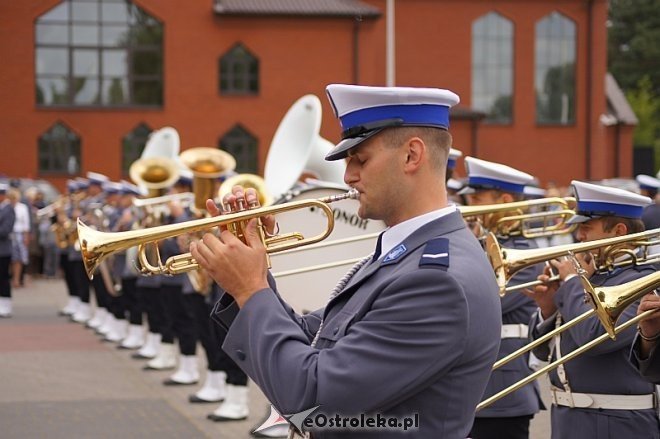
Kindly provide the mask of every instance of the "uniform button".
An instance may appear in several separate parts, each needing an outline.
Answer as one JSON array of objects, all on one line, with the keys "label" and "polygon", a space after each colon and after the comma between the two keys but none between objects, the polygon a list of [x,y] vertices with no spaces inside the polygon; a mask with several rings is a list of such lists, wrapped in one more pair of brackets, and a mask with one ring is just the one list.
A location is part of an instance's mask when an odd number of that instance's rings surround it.
[{"label": "uniform button", "polygon": [[244,361],[246,359],[246,355],[242,350],[238,350],[237,349],[236,354],[239,360]]}]

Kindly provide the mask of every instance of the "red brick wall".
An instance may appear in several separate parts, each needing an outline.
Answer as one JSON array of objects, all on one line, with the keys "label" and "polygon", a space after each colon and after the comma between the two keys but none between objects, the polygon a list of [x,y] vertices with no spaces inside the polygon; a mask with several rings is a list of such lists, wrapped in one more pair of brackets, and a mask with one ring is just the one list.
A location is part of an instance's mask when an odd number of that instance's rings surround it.
[{"label": "red brick wall", "polygon": [[[219,17],[213,13],[211,0],[188,0],[184,6],[177,0],[136,0],[136,3],[165,23],[164,108],[155,110],[62,110],[36,109],[34,79],[34,19],[60,2],[56,0],[28,0],[0,3],[0,59],[4,60],[0,75],[0,121],[2,164],[0,172],[14,176],[37,176],[37,137],[57,121],[64,121],[83,138],[82,171],[98,171],[118,180],[121,163],[120,139],[142,121],[154,128],[170,125],[178,129],[183,147],[216,146],[219,138],[238,122],[259,139],[261,167],[277,125],[290,105],[301,96],[310,92],[322,98],[324,114],[321,134],[333,142],[339,139],[339,129],[324,95],[324,85],[334,82],[353,82],[356,67],[358,83],[382,86],[385,82],[385,18],[362,21],[359,26],[359,65],[353,66],[353,19],[293,18],[243,18]],[[461,95],[462,105],[470,106],[471,70],[471,22],[492,9],[512,20],[515,28],[514,121],[510,126],[480,125],[478,133],[478,157],[503,162],[539,176],[544,181],[568,182],[574,178],[587,178],[586,153],[587,129],[591,138],[591,178],[613,177],[613,167],[606,153],[606,130],[597,120],[605,110],[604,79],[606,68],[606,1],[596,0],[593,5],[591,77],[587,78],[587,1],[578,0],[533,1],[397,0],[396,5],[396,85],[436,86],[451,89]],[[576,21],[578,33],[576,125],[562,127],[540,127],[536,125],[534,94],[534,27],[537,20],[556,10]],[[260,92],[258,96],[221,97],[218,92],[218,58],[236,43],[241,42],[260,60]],[[470,121],[459,121],[452,124],[456,147],[469,154],[473,145]],[[631,160],[631,144],[624,141],[621,168],[625,173]],[[591,86],[591,128],[587,126],[587,86]],[[367,0],[385,13],[385,0]],[[66,177],[50,179],[61,185]]]}]

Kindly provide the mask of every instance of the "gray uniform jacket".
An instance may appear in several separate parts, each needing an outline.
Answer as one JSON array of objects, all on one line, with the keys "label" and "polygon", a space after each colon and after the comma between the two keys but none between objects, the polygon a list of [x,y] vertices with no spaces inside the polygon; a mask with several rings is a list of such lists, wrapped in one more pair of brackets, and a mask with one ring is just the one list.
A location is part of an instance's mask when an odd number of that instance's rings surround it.
[{"label": "gray uniform jacket", "polygon": [[[319,411],[329,415],[357,416],[361,413],[378,413],[396,418],[419,414],[419,429],[405,437],[426,438],[465,438],[470,430],[476,405],[481,398],[499,347],[501,323],[501,309],[493,272],[478,242],[467,229],[460,214],[455,212],[420,227],[387,255],[359,271],[325,308],[305,316],[296,315],[271,288],[255,294],[240,310],[226,293],[217,304],[212,315],[214,319],[229,328],[223,349],[260,387],[277,409],[286,414],[295,413],[320,405]],[[364,437],[366,431],[314,430],[314,438]],[[400,437],[401,431],[379,431],[370,437]],[[310,344],[319,327],[321,315],[325,320],[315,349]]]},{"label": "gray uniform jacket", "polygon": [[643,360],[640,359],[640,346],[641,338],[637,336],[631,349],[630,360],[634,367],[638,369],[641,375],[649,381],[660,385],[660,348],[658,348],[659,342],[656,341],[655,345],[652,349],[647,358]]},{"label": "gray uniform jacket", "polygon": [[[564,365],[568,381],[573,392],[599,394],[630,395],[652,394],[655,386],[642,378],[629,362],[629,353],[635,334],[635,328],[629,328],[616,336],[616,340],[605,341]],[[637,410],[572,408],[552,405],[552,438],[563,439],[595,439],[620,437],[633,438],[660,438],[660,426],[657,415],[653,409]],[[592,308],[584,299],[584,290],[578,277],[573,277],[563,284],[556,293],[554,300],[564,321],[570,320]],[[561,351],[563,356],[606,332],[597,317],[592,317],[561,334]],[[652,273],[656,269],[650,266],[635,268],[630,267],[593,275],[590,280],[594,285],[603,286],[619,285]],[[532,338],[536,338],[554,328],[554,319],[549,319],[530,331]],[[638,303],[626,308],[619,319],[619,324],[635,317]],[[547,360],[549,352],[547,344],[533,351],[538,358]],[[552,385],[562,388],[556,370],[549,374]],[[529,328],[538,321],[535,313]]]},{"label": "gray uniform jacket", "polygon": [[[476,417],[482,418],[507,417],[515,417],[536,414],[541,408],[545,408],[541,399],[538,383],[535,381],[497,401],[486,408],[477,412]],[[482,400],[495,394],[531,374],[527,356],[522,356],[493,371],[489,380]],[[535,302],[518,290],[507,294],[501,299],[502,311],[502,321],[503,325],[520,324],[527,325],[532,315],[537,308]],[[512,286],[536,280],[542,272],[542,265],[538,264],[517,272],[507,285]],[[502,338],[497,359],[501,359],[528,343],[526,338]],[[524,249],[537,248],[536,242],[520,238],[499,239],[501,247],[506,248]]]},{"label": "gray uniform jacket", "polygon": [[6,201],[0,204],[0,257],[11,256],[12,252],[11,235],[14,226],[15,218],[15,212],[14,208],[8,200],[4,200]]}]

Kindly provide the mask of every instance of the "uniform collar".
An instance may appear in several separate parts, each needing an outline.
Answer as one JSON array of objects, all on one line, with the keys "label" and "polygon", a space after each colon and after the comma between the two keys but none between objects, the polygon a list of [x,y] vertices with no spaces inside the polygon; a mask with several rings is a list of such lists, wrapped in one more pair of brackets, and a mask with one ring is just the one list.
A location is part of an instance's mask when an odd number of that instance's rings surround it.
[{"label": "uniform collar", "polygon": [[457,210],[455,205],[451,204],[443,208],[429,212],[407,220],[387,229],[383,232],[382,239],[381,256],[386,255],[398,244],[402,242],[415,231],[425,225],[435,220],[450,214]]}]

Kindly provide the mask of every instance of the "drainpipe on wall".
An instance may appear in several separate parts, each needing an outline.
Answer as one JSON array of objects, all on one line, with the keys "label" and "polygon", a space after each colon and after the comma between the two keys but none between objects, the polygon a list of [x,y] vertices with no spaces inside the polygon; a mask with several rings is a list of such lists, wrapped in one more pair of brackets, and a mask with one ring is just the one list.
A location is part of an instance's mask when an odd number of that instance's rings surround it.
[{"label": "drainpipe on wall", "polygon": [[362,17],[356,16],[354,20],[353,29],[353,78],[352,77],[353,84],[359,84],[359,36],[360,24],[362,21]]},{"label": "drainpipe on wall", "polygon": [[587,0],[587,36],[586,40],[587,44],[586,85],[586,100],[585,104],[586,120],[585,145],[585,161],[586,179],[591,180],[591,146],[592,102],[592,88],[597,81],[592,81],[592,53],[593,7],[594,3],[593,0]]},{"label": "drainpipe on wall", "polygon": [[387,0],[386,7],[386,85],[390,87],[395,86],[395,16],[394,18],[395,8],[394,0]]}]

